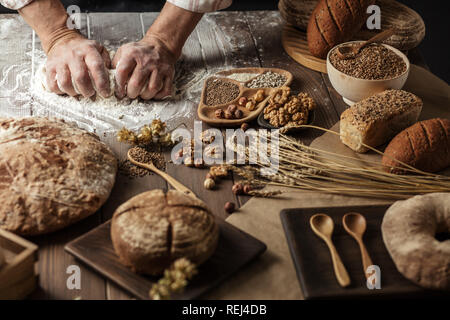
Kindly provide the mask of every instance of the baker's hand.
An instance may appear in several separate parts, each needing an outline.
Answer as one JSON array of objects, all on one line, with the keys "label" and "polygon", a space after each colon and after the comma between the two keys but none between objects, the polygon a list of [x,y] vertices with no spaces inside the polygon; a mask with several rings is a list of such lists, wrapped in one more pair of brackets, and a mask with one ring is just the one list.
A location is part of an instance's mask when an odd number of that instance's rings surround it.
[{"label": "baker's hand", "polygon": [[97,91],[102,97],[107,97],[111,95],[111,91],[108,72],[107,68],[110,68],[110,60],[108,52],[103,46],[92,40],[88,40],[81,35],[72,36],[60,39],[52,46],[47,55],[46,72],[46,76],[47,84],[51,91],[60,94],[65,93],[69,95],[74,96],[81,94],[86,97],[92,97]]},{"label": "baker's hand", "polygon": [[139,41],[126,44],[119,48],[112,61],[112,65],[116,70],[116,97],[121,98],[127,96],[133,100],[138,96],[145,100],[152,99],[162,99],[171,95],[174,72],[174,65],[176,61],[176,57],[160,39],[148,34],[145,38]]}]

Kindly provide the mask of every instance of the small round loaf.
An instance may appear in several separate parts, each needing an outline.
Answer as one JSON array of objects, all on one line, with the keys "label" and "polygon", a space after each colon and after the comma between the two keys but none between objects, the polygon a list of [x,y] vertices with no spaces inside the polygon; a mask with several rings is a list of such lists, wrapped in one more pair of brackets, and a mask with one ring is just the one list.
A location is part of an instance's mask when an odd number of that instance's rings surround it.
[{"label": "small round loaf", "polygon": [[68,124],[61,120],[51,120],[43,118],[24,118],[20,119],[0,119],[0,228],[22,235],[38,235],[58,230],[67,226],[96,212],[108,198],[114,184],[117,170],[117,161],[111,150],[94,135]]},{"label": "small round loaf", "polygon": [[219,236],[219,231],[213,215],[202,201],[175,190],[171,190],[166,193],[158,189],[139,194],[120,206],[114,214],[111,226],[111,237],[114,248],[121,262],[137,273],[152,275],[159,275],[177,259],[183,257],[188,259],[199,266],[212,255],[216,248]]},{"label": "small round loaf", "polygon": [[397,201],[387,210],[382,223],[382,234],[384,242],[399,272],[407,278],[420,286],[431,289],[450,290],[450,240],[440,241],[435,238],[437,233],[450,233],[450,193],[434,193],[429,195],[418,196],[402,201]]}]

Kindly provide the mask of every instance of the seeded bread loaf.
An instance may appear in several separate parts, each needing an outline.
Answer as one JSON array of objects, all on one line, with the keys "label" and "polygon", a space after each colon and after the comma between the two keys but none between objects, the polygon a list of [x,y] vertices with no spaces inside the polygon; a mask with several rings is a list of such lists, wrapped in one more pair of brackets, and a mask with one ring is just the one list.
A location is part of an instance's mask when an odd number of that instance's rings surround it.
[{"label": "seeded bread loaf", "polygon": [[0,119],[0,228],[22,235],[38,235],[58,230],[67,226],[96,212],[108,198],[114,184],[117,168],[117,162],[111,150],[94,135],[59,120],[50,120],[43,118],[23,118],[21,119]]},{"label": "seeded bread loaf", "polygon": [[309,20],[307,31],[307,39],[310,52],[315,56],[321,58],[325,58],[329,50],[340,43],[350,40],[352,36],[358,32],[365,21],[366,17],[366,10],[368,6],[374,4],[376,0],[320,0],[314,10]]},{"label": "seeded bread loaf", "polygon": [[437,118],[419,122],[404,130],[394,137],[385,150],[385,154],[382,159],[382,163],[386,171],[397,174],[406,173],[401,169],[402,165],[393,159],[395,159],[412,166],[417,169],[427,172],[438,172],[450,166],[450,120]]},{"label": "seeded bread loaf", "polygon": [[121,205],[114,214],[111,227],[111,237],[114,248],[122,263],[131,268],[134,272],[152,275],[159,275],[177,259],[183,256],[199,266],[214,253],[218,242],[219,234],[218,227],[212,214],[203,202],[178,191],[171,190],[166,193],[162,190],[153,190],[138,195]]},{"label": "seeded bread loaf", "polygon": [[340,129],[340,138],[342,142],[356,152],[363,153],[369,150],[362,143],[372,147],[376,147],[385,143],[399,132],[416,122],[421,112],[423,103],[420,98],[413,94],[402,90],[391,89],[369,97],[355,104],[346,110],[341,114]]}]

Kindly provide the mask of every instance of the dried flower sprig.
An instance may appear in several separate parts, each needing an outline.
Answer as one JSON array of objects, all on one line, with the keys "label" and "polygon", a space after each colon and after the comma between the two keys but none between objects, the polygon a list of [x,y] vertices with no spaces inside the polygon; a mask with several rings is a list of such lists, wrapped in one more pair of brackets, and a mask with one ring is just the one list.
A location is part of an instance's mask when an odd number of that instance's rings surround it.
[{"label": "dried flower sprig", "polygon": [[154,300],[166,300],[170,299],[173,293],[178,293],[184,290],[188,283],[188,280],[191,280],[198,272],[197,267],[191,262],[185,258],[181,258],[174,261],[170,267],[164,271],[164,276],[156,283],[152,287],[149,292],[150,298]]},{"label": "dried flower sprig", "polygon": [[136,133],[126,128],[122,128],[117,134],[117,138],[119,142],[124,142],[136,146],[140,146],[159,145],[163,147],[168,147],[173,145],[174,143],[170,132],[166,132],[166,124],[158,119],[154,119],[150,125],[145,125],[140,128],[140,132]]}]

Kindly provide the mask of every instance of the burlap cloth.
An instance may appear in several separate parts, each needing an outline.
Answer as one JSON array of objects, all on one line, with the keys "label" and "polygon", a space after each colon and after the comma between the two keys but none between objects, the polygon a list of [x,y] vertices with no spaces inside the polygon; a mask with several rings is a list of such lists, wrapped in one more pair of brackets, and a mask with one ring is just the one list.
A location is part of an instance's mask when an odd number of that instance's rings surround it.
[{"label": "burlap cloth", "polygon": [[[301,299],[302,295],[280,220],[280,211],[285,208],[362,205],[388,203],[384,200],[367,199],[358,197],[348,197],[295,190],[286,187],[286,192],[281,197],[273,199],[252,198],[237,212],[231,215],[226,221],[266,243],[268,249],[264,254],[224,283],[219,287],[208,294],[203,298],[210,299]],[[450,118],[450,92],[448,84],[435,76],[425,69],[412,65],[409,77],[404,89],[414,93],[423,99],[424,106],[420,119],[426,119],[437,117]],[[312,145],[319,148],[323,148],[344,154],[355,156],[353,152],[341,144],[338,137],[328,133],[315,140]],[[368,158],[379,161],[379,156],[374,154],[360,156],[362,160]],[[332,128],[338,132],[338,123]]]}]

